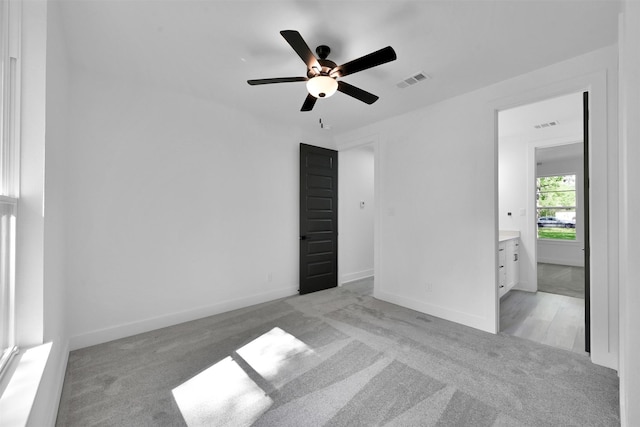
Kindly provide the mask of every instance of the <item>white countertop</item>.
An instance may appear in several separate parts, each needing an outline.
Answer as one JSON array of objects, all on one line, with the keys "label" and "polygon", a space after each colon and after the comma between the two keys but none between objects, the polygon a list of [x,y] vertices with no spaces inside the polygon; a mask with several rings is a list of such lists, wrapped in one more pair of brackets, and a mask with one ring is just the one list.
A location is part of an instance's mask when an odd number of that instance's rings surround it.
[{"label": "white countertop", "polygon": [[499,230],[499,242],[503,242],[504,241],[513,239],[520,238],[520,233],[519,231],[505,230]]}]

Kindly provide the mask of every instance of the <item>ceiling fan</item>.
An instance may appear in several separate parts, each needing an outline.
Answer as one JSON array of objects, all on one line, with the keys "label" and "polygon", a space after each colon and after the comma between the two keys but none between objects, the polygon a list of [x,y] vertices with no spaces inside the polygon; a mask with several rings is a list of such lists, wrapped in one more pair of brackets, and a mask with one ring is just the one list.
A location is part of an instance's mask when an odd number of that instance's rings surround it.
[{"label": "ceiling fan", "polygon": [[294,82],[307,82],[308,94],[302,106],[301,111],[311,111],[318,98],[328,97],[339,91],[368,104],[373,104],[380,97],[338,79],[351,74],[393,61],[397,58],[396,54],[393,48],[389,46],[338,66],[332,61],[327,59],[331,49],[325,45],[321,45],[316,48],[317,58],[311,51],[299,32],[292,30],[284,30],[279,32],[305,63],[307,67],[307,77],[287,77],[247,80],[248,84],[255,85]]}]

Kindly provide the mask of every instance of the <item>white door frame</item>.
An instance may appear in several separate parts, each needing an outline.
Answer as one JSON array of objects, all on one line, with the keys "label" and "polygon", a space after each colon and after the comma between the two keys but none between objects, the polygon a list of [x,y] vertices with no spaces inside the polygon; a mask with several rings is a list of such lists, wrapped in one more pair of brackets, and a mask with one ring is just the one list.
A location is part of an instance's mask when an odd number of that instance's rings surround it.
[{"label": "white door frame", "polygon": [[[616,270],[617,250],[617,217],[609,213],[610,199],[616,196],[617,182],[612,181],[614,176],[608,161],[611,156],[610,149],[614,142],[608,128],[609,104],[606,70],[580,76],[493,101],[490,105],[494,114],[495,172],[495,211],[499,213],[498,178],[498,112],[507,109],[577,92],[589,91],[590,126],[589,133],[589,171],[591,179],[590,194],[590,225],[591,261],[590,265],[591,287],[590,291],[591,299],[590,315],[591,323],[591,359],[594,363],[616,369],[618,365],[618,286]],[[495,327],[499,331],[499,300],[496,282]],[[496,266],[498,243],[498,220],[496,217],[495,242]],[[529,210],[526,215],[534,215],[535,210]]]},{"label": "white door frame", "polygon": [[[380,175],[381,171],[380,164],[380,145],[378,135],[371,135],[343,143],[338,143],[336,149],[340,152],[346,151],[367,146],[372,146],[374,154],[374,268],[374,296],[376,291],[376,278],[379,277],[380,255],[380,212],[379,208],[380,190],[380,184],[381,180]],[[338,278],[339,286],[343,285],[344,281],[339,262],[338,263]],[[342,203],[338,204],[338,222],[344,224],[344,221],[341,221],[342,213],[341,209]]]}]

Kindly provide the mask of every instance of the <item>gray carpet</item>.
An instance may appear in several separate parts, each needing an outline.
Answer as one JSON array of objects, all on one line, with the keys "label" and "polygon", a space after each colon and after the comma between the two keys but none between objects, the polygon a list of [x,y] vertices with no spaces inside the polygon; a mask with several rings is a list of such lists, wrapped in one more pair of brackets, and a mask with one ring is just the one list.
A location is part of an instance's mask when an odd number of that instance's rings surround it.
[{"label": "gray carpet", "polygon": [[542,263],[537,263],[538,283],[538,291],[562,295],[584,299],[585,291],[585,278],[584,267],[579,267]]},{"label": "gray carpet", "polygon": [[509,336],[488,334],[371,298],[371,283],[362,282],[326,291],[283,299],[71,352],[57,422],[61,426],[370,426],[618,426],[618,378],[614,371],[591,364],[587,357]]}]

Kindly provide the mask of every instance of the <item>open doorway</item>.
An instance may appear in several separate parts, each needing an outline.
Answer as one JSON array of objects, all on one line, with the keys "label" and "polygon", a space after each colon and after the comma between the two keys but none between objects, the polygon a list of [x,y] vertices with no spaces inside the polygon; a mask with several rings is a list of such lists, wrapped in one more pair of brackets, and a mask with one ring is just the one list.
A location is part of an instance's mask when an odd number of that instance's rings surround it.
[{"label": "open doorway", "polygon": [[503,291],[499,303],[501,332],[584,354],[588,332],[585,328],[586,305],[584,251],[587,236],[585,222],[588,203],[584,196],[584,151],[583,94],[579,92],[499,112],[499,225],[501,238],[516,236],[519,277],[515,278],[508,293]]},{"label": "open doorway", "polygon": [[584,176],[583,167],[583,142],[546,147],[535,148],[536,172],[537,261],[537,285],[538,291],[584,299],[585,295],[584,253],[585,231],[583,189]]},{"label": "open doorway", "polygon": [[374,265],[374,230],[375,212],[374,208],[375,188],[375,153],[374,144],[372,143],[340,151],[339,173],[340,177],[339,190],[339,221],[340,225],[339,242],[339,284],[357,292],[369,295],[373,295]]}]

